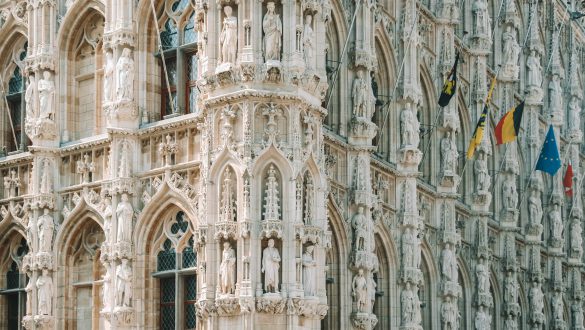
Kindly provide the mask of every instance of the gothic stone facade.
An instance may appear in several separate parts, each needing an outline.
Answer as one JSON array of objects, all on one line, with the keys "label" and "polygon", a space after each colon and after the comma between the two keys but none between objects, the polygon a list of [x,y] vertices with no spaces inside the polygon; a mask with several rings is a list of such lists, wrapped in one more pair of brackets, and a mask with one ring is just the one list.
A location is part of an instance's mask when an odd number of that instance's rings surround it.
[{"label": "gothic stone facade", "polygon": [[[576,12],[585,10],[581,1],[547,0],[384,0],[380,1],[298,0],[281,1],[221,0],[0,0],[0,146],[0,329],[479,329],[583,329],[583,123],[582,119],[585,55],[585,24]],[[524,117],[518,142],[496,147],[491,132],[500,115],[524,98]],[[564,165],[555,177],[532,172],[549,123],[556,131]],[[497,80],[484,137],[472,161],[465,161],[464,152],[485,101],[493,75]],[[458,52],[461,56],[456,95],[445,109],[437,107],[438,92]],[[561,175],[569,161],[575,174],[572,197],[564,193]]]}]

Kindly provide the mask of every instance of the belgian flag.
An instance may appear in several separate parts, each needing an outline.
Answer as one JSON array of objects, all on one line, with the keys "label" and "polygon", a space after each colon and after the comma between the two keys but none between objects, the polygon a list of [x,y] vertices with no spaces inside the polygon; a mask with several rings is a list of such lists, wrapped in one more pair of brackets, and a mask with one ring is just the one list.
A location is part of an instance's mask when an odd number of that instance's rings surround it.
[{"label": "belgian flag", "polygon": [[523,101],[515,107],[508,111],[500,120],[497,125],[495,129],[495,135],[498,145],[507,143],[515,140],[518,135],[520,128],[521,121],[524,108],[524,101]]},{"label": "belgian flag", "polygon": [[441,94],[438,103],[442,108],[448,105],[453,95],[455,94],[457,82],[457,67],[459,59],[459,53],[457,53],[455,61],[453,66],[443,86]]}]

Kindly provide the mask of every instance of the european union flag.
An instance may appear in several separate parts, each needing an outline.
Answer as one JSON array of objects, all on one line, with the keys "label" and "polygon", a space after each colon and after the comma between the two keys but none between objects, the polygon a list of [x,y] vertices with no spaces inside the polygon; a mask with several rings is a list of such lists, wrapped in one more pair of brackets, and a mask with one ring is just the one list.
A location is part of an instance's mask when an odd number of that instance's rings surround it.
[{"label": "european union flag", "polygon": [[558,149],[553,127],[550,125],[539,157],[535,169],[548,173],[553,176],[554,176],[561,166],[561,161],[559,151]]}]

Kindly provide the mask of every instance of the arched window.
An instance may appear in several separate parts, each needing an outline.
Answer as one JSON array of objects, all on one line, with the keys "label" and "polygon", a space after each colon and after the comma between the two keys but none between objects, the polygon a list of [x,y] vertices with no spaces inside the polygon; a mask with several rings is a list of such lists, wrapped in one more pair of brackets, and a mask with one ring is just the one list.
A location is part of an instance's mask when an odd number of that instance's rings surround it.
[{"label": "arched window", "polygon": [[182,329],[195,329],[196,323],[195,307],[197,290],[196,271],[196,254],[193,247],[193,240],[192,236],[181,249],[176,248],[178,243],[184,241],[184,236],[188,231],[188,220],[183,212],[178,212],[169,223],[165,225],[163,241],[156,257],[157,262],[156,271],[152,275],[159,280],[159,325],[161,330]]},{"label": "arched window", "polygon": [[28,251],[28,247],[25,240],[22,238],[19,244],[12,248],[8,247],[10,257],[6,264],[7,266],[0,281],[0,310],[2,313],[0,317],[0,328],[5,329],[24,329],[21,321],[26,312],[26,298],[25,287],[28,280],[25,274],[21,273],[19,269],[22,258]]},{"label": "arched window", "polygon": [[197,91],[196,85],[197,73],[197,33],[194,27],[194,15],[191,11],[188,0],[177,0],[169,8],[165,7],[159,18],[160,32],[160,45],[162,49],[155,54],[159,62],[161,73],[160,91],[161,99],[160,119],[170,116],[196,112]]},{"label": "arched window", "polygon": [[[23,133],[24,118],[25,100],[24,94],[26,87],[25,80],[22,73],[20,65],[27,55],[27,43],[25,43],[23,48],[16,52],[19,52],[18,57],[19,62],[17,62],[8,79],[8,86],[4,89],[6,92],[5,96],[10,118],[6,118],[6,123],[2,129],[4,132],[4,142],[3,147],[6,147],[6,152],[22,150],[26,140],[26,137]],[[16,145],[14,136],[16,136],[17,145]]]}]

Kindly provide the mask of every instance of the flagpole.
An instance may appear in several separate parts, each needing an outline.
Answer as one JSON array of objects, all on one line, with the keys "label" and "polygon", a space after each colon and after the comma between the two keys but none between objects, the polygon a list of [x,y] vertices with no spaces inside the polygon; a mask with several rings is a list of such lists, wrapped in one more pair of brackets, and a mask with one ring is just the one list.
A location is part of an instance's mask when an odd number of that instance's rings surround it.
[{"label": "flagpole", "polygon": [[16,150],[20,150],[20,146],[19,144],[16,137],[12,116],[7,98],[7,94],[4,85],[4,81],[1,75],[0,76],[0,87],[2,92],[5,105],[6,109],[8,115],[14,141]]}]

